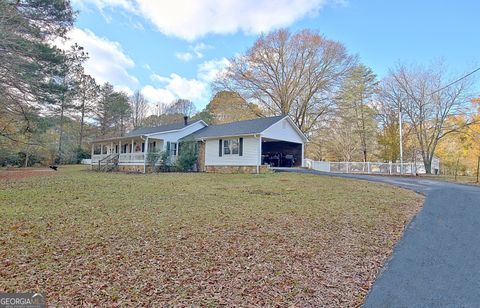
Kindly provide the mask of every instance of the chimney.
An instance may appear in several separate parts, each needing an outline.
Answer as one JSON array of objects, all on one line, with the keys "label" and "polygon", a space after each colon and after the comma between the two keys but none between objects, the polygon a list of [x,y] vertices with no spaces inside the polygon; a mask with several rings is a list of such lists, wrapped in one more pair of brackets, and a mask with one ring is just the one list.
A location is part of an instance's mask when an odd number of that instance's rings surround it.
[{"label": "chimney", "polygon": [[188,116],[184,116],[183,119],[184,117],[184,125],[187,126],[188,124]]}]

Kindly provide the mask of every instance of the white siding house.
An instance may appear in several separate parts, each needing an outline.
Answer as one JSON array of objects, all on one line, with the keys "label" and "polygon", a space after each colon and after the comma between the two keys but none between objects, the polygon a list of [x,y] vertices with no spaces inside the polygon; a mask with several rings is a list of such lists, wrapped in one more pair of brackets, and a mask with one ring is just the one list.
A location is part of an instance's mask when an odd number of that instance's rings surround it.
[{"label": "white siding house", "polygon": [[[241,156],[237,153],[232,153],[228,154],[222,153],[222,156],[219,155],[219,139],[211,139],[205,140],[205,166],[256,166],[259,164],[260,150],[260,137],[246,136],[243,139],[243,152]],[[233,140],[238,140],[239,142],[240,137],[233,138],[228,138],[222,139],[222,141]]]},{"label": "white siding house", "polygon": [[298,128],[292,121],[289,117],[284,117],[283,119],[277,122],[269,127],[264,131],[261,134],[263,138],[267,138],[297,143],[302,143],[305,141],[304,137],[302,133]]},{"label": "white siding house", "polygon": [[210,172],[260,172],[269,167],[285,167],[302,166],[304,155],[304,144],[308,140],[288,116],[277,116],[210,126],[204,128],[186,137],[197,141],[201,144],[200,149],[204,149],[204,153],[200,153],[200,170]]},{"label": "white siding house", "polygon": [[99,170],[103,166],[108,167],[109,165],[114,166],[123,171],[128,171],[145,172],[147,163],[147,153],[169,150],[174,162],[178,154],[178,141],[182,138],[191,134],[207,126],[207,124],[201,120],[192,123],[188,123],[185,117],[184,122],[165,125],[154,127],[136,129],[121,137],[102,139],[96,140],[92,142],[92,157],[91,162],[92,168],[98,166]]},{"label": "white siding house", "polygon": [[260,172],[270,167],[285,167],[302,166],[304,154],[304,144],[308,140],[288,116],[277,116],[209,126],[203,120],[188,124],[186,117],[184,123],[178,123],[149,128],[142,128],[131,131],[126,136],[92,141],[92,165],[101,168],[102,164],[111,164],[121,170],[145,172],[147,163],[147,153],[154,151],[165,150],[169,151],[174,162],[179,152],[179,142],[190,140],[196,141],[199,149],[199,158],[198,163],[199,171],[216,172]]}]

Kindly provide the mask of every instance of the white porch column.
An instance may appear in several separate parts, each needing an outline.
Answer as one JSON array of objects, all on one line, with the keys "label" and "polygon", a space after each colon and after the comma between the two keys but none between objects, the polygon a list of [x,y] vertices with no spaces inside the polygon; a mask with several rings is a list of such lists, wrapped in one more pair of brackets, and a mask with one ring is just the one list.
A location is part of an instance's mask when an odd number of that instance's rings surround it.
[{"label": "white porch column", "polygon": [[259,174],[260,172],[261,161],[262,153],[262,138],[260,134],[259,136],[259,143],[258,148],[259,152],[258,155],[258,159],[256,169],[256,173]]},{"label": "white porch column", "polygon": [[131,150],[130,154],[131,152],[130,158],[131,156],[130,160],[133,161],[134,157],[134,140],[132,137],[131,144]]},{"label": "white porch column", "polygon": [[304,143],[302,143],[301,152],[301,167],[305,167],[305,148]]},{"label": "white porch column", "polygon": [[95,145],[92,141],[91,148],[91,167],[93,170],[93,164],[94,148]]},{"label": "white porch column", "polygon": [[144,173],[146,173],[147,156],[148,152],[148,147],[149,139],[147,136],[144,142],[145,143],[144,148]]},{"label": "white porch column", "polygon": [[114,150],[113,152],[113,140],[111,143],[110,149],[110,153],[108,154],[113,154]]}]

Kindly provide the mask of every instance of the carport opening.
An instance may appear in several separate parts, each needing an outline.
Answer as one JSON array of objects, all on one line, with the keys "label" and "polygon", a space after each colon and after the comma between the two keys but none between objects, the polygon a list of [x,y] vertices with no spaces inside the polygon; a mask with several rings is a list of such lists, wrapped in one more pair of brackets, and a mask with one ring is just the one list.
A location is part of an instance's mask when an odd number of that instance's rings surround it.
[{"label": "carport opening", "polygon": [[298,167],[302,165],[302,144],[298,143],[268,139],[264,138],[266,139],[262,139],[262,165],[269,165],[273,167]]}]

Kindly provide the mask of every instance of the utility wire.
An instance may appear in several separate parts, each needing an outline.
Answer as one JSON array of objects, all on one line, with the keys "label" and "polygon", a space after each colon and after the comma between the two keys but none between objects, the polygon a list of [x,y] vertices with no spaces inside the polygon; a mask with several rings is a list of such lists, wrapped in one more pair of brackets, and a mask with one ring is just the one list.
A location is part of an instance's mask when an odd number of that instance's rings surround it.
[{"label": "utility wire", "polygon": [[443,90],[460,81],[464,79],[477,72],[478,71],[480,71],[480,67],[473,71],[454,81],[443,87],[436,90],[429,94],[431,95],[435,94]]}]

